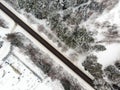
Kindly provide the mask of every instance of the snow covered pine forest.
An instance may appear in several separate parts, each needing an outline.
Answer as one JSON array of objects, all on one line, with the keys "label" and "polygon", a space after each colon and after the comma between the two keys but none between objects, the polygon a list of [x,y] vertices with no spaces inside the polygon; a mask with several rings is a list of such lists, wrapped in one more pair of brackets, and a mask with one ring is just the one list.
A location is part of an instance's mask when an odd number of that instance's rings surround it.
[{"label": "snow covered pine forest", "polygon": [[[60,52],[68,58],[75,65],[79,68],[85,73],[93,80],[94,84],[96,90],[120,90],[120,33],[120,0],[3,0],[12,7],[13,7],[16,12],[21,16],[23,20],[31,26],[35,31],[52,45]],[[44,74],[45,74],[53,80],[58,80],[59,85],[62,89],[59,90],[84,90],[83,86],[76,81],[73,76],[66,72],[64,69],[59,70],[61,72],[57,72],[59,68],[60,69],[59,64],[54,64],[55,61],[50,59],[46,56],[45,51],[38,50],[36,46],[32,44],[30,40],[24,35],[17,30],[13,34],[8,30],[7,35],[5,34],[4,38],[2,38],[3,33],[2,31],[7,31],[3,28],[9,28],[8,24],[2,19],[2,15],[1,13],[0,26],[0,30],[1,39],[6,39],[5,41],[1,40],[0,47],[4,46],[4,42],[10,43],[12,49],[12,57],[16,51],[21,51],[38,67],[42,70]],[[52,89],[46,89],[49,90],[56,90],[54,86]],[[26,89],[19,89],[22,90],[28,90]],[[10,60],[8,58],[6,61]],[[10,63],[11,68],[12,67]],[[33,90],[35,89],[30,89]]]}]

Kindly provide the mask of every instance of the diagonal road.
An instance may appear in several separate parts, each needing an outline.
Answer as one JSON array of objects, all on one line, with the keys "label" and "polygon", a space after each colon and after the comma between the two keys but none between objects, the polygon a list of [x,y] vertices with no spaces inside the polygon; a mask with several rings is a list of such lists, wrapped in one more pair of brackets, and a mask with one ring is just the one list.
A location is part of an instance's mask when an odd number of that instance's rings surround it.
[{"label": "diagonal road", "polygon": [[93,81],[85,74],[77,67],[73,64],[64,56],[59,52],[52,46],[40,36],[26,24],[18,17],[7,8],[1,3],[0,4],[0,9],[3,11],[10,17],[18,24],[23,28],[31,35],[43,45],[56,56],[64,63],[71,69],[79,76],[84,80],[90,85],[93,87],[94,85],[93,86]]}]

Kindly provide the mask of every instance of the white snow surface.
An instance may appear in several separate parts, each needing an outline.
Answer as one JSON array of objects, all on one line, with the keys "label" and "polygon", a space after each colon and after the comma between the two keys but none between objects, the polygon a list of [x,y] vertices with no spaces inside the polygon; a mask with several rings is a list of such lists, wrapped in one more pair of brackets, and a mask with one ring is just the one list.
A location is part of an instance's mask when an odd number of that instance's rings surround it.
[{"label": "white snow surface", "polygon": [[[3,65],[2,69],[0,69],[1,73],[0,74],[1,78],[0,76],[0,89],[3,90],[44,90],[42,89],[47,90],[52,90],[56,89],[60,90],[64,90],[59,81],[53,81],[49,78],[43,79],[43,81],[42,81],[38,78],[26,67],[22,64],[20,60],[19,60],[15,57],[12,55],[10,55],[8,59],[6,61],[11,64],[18,70],[19,70],[20,73],[23,73],[21,75],[12,68],[11,67],[9,64],[5,63]],[[20,59],[26,60],[24,59],[23,59],[24,57]],[[53,85],[57,85],[57,87],[56,87]],[[29,63],[29,61],[25,62],[28,63]],[[36,67],[35,64],[34,67]]]},{"label": "white snow surface", "polygon": [[[5,34],[6,33],[12,32],[10,31],[13,29],[15,22],[7,15],[1,10],[0,11],[0,17],[4,19],[5,20],[7,25],[8,25],[9,29],[5,29],[1,27],[0,28],[0,32],[3,37]],[[3,29],[4,31],[5,32],[2,31]]]},{"label": "white snow surface", "polygon": [[[0,16],[4,21],[5,19],[5,21],[8,26],[8,28],[4,28],[0,27],[0,41],[4,41],[3,45],[4,46],[0,48],[0,63],[2,63],[2,61],[1,60],[7,55],[10,50],[10,43],[5,40],[6,34],[10,33],[12,29],[13,28],[15,23],[14,22],[10,17],[9,19],[9,15],[8,17],[4,12],[0,10]],[[5,51],[6,51],[6,52],[5,53]]]},{"label": "white snow surface", "polygon": [[107,50],[106,50],[102,52],[98,52],[94,54],[97,55],[98,59],[98,62],[103,65],[103,68],[109,65],[111,65],[115,63],[115,61],[120,60],[120,44],[118,44],[114,43],[116,44],[105,45]]}]

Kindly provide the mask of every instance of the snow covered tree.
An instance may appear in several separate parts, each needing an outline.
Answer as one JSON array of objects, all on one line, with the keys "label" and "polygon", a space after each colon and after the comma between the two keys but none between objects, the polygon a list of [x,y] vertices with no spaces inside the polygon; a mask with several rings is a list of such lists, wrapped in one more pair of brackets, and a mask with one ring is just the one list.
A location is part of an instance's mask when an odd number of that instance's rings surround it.
[{"label": "snow covered tree", "polygon": [[89,34],[85,28],[80,28],[77,24],[74,29],[73,27],[73,31],[70,31],[67,26],[66,26],[62,20],[61,16],[59,15],[61,14],[53,14],[55,15],[51,15],[51,17],[49,17],[50,24],[52,31],[56,34],[58,38],[62,41],[68,46],[71,48],[75,48],[79,46],[81,49],[82,47],[82,51],[89,51],[91,43],[95,42],[94,41],[94,38],[91,36]]},{"label": "snow covered tree", "polygon": [[0,41],[0,49],[2,47],[4,42],[2,41]]},{"label": "snow covered tree", "polygon": [[24,8],[26,4],[26,0],[16,0],[18,1],[18,5],[19,9],[23,9]]},{"label": "snow covered tree", "polygon": [[49,7],[49,11],[53,12],[54,11],[62,10],[62,4],[63,4],[61,0],[51,0]]},{"label": "snow covered tree", "polygon": [[69,81],[65,79],[62,79],[61,82],[65,90],[71,90],[70,87],[71,86]]},{"label": "snow covered tree", "polygon": [[36,15],[34,16],[40,19],[42,19],[46,18],[49,10],[48,8],[49,4],[50,1],[48,0],[18,0],[18,6],[20,9],[24,9],[26,12],[31,13],[34,15]]},{"label": "snow covered tree", "polygon": [[107,49],[102,45],[95,45],[91,48],[96,51],[103,51]]},{"label": "snow covered tree", "polygon": [[[119,69],[114,66],[114,65],[110,65],[108,66],[104,69],[106,76],[114,89],[112,90],[119,90],[120,88],[120,71],[118,70]],[[117,64],[118,66],[118,61]]]},{"label": "snow covered tree", "polygon": [[7,34],[7,40],[11,42],[12,45],[19,47],[23,47],[23,43],[21,42],[22,38],[20,37],[18,33],[9,33],[11,34]]},{"label": "snow covered tree", "polygon": [[[57,27],[59,26],[60,28],[61,23],[61,18],[60,14],[56,13],[52,14],[50,14],[47,19],[48,19],[51,29],[52,30],[56,30],[56,26]],[[63,26],[62,25],[62,27],[63,27]],[[59,29],[59,28],[58,28],[58,29]]]},{"label": "snow covered tree", "polygon": [[66,78],[63,78],[60,80],[64,88],[64,90],[81,90],[80,87],[81,86],[77,86],[74,82],[74,86],[73,83],[72,84],[70,80]]},{"label": "snow covered tree", "polygon": [[112,84],[113,90],[120,90],[120,85]]},{"label": "snow covered tree", "polygon": [[7,24],[4,19],[2,19],[1,15],[0,17],[0,27],[7,28],[8,28]]},{"label": "snow covered tree", "polygon": [[95,89],[98,90],[113,90],[113,87],[107,82],[102,78],[96,78],[94,81]]},{"label": "snow covered tree", "polygon": [[102,65],[98,63],[97,62],[97,57],[94,55],[89,55],[91,56],[87,56],[86,60],[81,64],[84,66],[85,70],[88,70],[86,71],[90,72],[91,76],[92,74],[94,78],[94,81],[93,79],[94,85],[96,90],[113,90],[113,89],[112,85],[107,82],[106,81],[103,77],[104,77],[103,74],[104,74],[102,69]]},{"label": "snow covered tree", "polygon": [[90,44],[94,42],[94,38],[90,36],[89,35],[86,30],[85,28],[81,28],[77,27],[77,29],[76,27],[70,37],[71,42],[67,42],[73,44],[72,47],[74,46],[75,47],[80,46],[81,47],[83,51],[89,51],[90,48]]},{"label": "snow covered tree", "polygon": [[76,4],[79,5],[85,3],[86,3],[90,0],[76,0]]},{"label": "snow covered tree", "polygon": [[115,66],[120,70],[120,60],[118,60],[115,62]]},{"label": "snow covered tree", "polygon": [[120,72],[115,66],[111,65],[107,66],[104,70],[106,75],[109,80],[115,84],[120,84]]},{"label": "snow covered tree", "polygon": [[87,56],[85,60],[82,64],[84,66],[85,70],[88,70],[86,71],[90,72],[90,74],[94,76],[96,78],[102,78],[103,76],[102,65],[98,63],[97,62],[97,57],[94,55],[90,55],[88,56]]}]

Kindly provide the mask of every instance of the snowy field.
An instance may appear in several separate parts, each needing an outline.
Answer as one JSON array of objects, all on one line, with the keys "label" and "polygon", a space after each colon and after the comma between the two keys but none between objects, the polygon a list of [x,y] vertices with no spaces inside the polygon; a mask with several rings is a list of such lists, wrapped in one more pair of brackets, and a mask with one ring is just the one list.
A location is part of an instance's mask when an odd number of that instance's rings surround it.
[{"label": "snowy field", "polygon": [[[5,26],[7,23],[8,27],[9,28],[4,28],[0,26],[0,41],[3,41],[2,47],[0,49],[0,90],[44,90],[65,90],[63,85],[62,84],[60,79],[59,78],[64,78],[64,77],[70,81],[72,88],[73,88],[76,86],[79,88],[74,90],[80,90],[81,87],[81,90],[94,90],[83,80],[79,77],[63,63],[55,56],[52,54],[43,46],[38,42],[24,30],[12,20],[5,14],[1,11],[0,10],[1,15],[0,16],[4,21],[5,19]],[[43,72],[43,70],[38,67],[31,59],[31,58],[24,53],[24,49],[22,52],[22,49],[14,46],[6,39],[6,34],[15,33],[16,33],[18,32],[24,35],[23,38],[26,37],[28,40],[28,38],[31,39],[26,41],[22,40],[25,45],[30,44],[35,45],[35,47],[38,47],[43,54],[43,56],[47,54],[47,58],[49,59],[50,57],[50,63],[52,63],[54,68],[56,68],[55,70],[57,70],[56,66],[57,67],[60,67],[62,71],[58,71],[61,72],[60,77],[53,80],[52,78]],[[59,73],[55,75],[57,75],[59,76]],[[44,58],[46,57],[41,57]],[[54,74],[52,75],[54,76]],[[65,75],[67,76],[64,76]],[[58,76],[55,76],[56,77]],[[75,83],[75,86],[74,85]],[[68,87],[69,89],[69,86]]]}]

